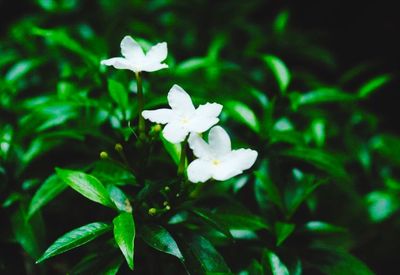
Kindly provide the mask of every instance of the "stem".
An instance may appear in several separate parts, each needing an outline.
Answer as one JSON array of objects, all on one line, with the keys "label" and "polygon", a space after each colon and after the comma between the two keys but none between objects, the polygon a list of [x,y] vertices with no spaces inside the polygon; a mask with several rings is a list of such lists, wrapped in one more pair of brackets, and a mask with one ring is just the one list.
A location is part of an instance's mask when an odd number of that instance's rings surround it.
[{"label": "stem", "polygon": [[146,136],[145,129],[145,121],[142,115],[142,112],[144,108],[144,98],[143,93],[142,80],[140,72],[135,72],[135,74],[137,85],[138,108],[139,118],[138,127],[139,135],[139,139],[141,140],[145,140]]},{"label": "stem", "polygon": [[181,149],[180,160],[177,173],[179,175],[177,176],[182,176],[184,174],[186,159],[186,153],[187,141],[187,137],[181,144]]}]

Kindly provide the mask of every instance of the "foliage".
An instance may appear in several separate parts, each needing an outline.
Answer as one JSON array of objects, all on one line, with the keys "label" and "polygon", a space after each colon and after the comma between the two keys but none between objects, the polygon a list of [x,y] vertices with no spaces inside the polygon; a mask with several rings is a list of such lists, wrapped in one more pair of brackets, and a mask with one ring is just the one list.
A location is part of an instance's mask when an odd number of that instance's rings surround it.
[{"label": "foliage", "polygon": [[[290,24],[291,10],[283,10],[268,18],[268,30],[248,19],[261,6],[260,1],[230,1],[223,6],[216,2],[210,7],[198,1],[46,1],[38,0],[31,3],[35,7],[29,15],[10,23],[0,42],[0,167],[1,231],[0,274],[123,274],[132,270],[137,274],[273,274],[371,274],[385,269],[377,265],[386,255],[395,255],[397,251],[392,243],[399,225],[400,176],[397,171],[400,160],[400,137],[382,131],[377,116],[364,109],[362,103],[396,76],[387,71],[373,76],[374,68],[344,70],[329,49],[318,44],[313,37]],[[145,49],[158,42],[167,41],[169,69],[142,75],[145,109],[166,107],[168,91],[176,82],[191,94],[196,106],[208,102],[218,102],[224,106],[219,121],[231,135],[233,147],[252,148],[258,152],[257,163],[243,174],[223,182],[189,183],[183,173],[176,173],[178,166],[188,166],[180,160],[186,144],[171,144],[162,136],[159,125],[146,124],[145,141],[139,134],[138,124],[140,109],[135,76],[132,72],[100,67],[101,59],[119,54],[118,43],[125,34],[134,35]],[[231,21],[213,25],[213,19],[204,24],[204,17],[212,7],[219,16],[230,13]],[[195,159],[188,150],[188,161]],[[378,237],[387,229],[387,236]]]}]

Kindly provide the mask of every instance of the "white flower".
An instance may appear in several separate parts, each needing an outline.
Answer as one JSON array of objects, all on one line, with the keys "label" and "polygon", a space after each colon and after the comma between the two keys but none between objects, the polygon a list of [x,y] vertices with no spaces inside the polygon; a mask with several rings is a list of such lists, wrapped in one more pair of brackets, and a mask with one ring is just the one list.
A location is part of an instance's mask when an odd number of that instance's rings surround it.
[{"label": "white flower", "polygon": [[159,70],[168,67],[168,65],[160,62],[165,60],[167,56],[167,43],[165,42],[156,44],[156,45],[151,47],[149,51],[145,54],[140,46],[133,38],[129,36],[125,36],[122,40],[120,46],[121,48],[121,52],[124,57],[116,57],[101,61],[102,65],[112,66],[117,69],[125,69],[130,70],[136,73],[143,71],[151,72]]},{"label": "white flower", "polygon": [[192,132],[197,133],[201,133],[207,131],[209,128],[218,123],[219,119],[217,118],[222,110],[222,105],[215,103],[208,103],[200,106],[196,109],[194,106],[190,97],[180,86],[174,85],[170,90],[168,94],[168,101],[171,109],[164,108],[156,110],[146,110],[141,113],[144,118],[156,123],[167,124],[162,131],[164,136],[170,143],[178,143],[184,141],[187,135]]},{"label": "white flower", "polygon": [[210,130],[207,144],[198,134],[191,134],[189,138],[189,145],[197,159],[190,163],[187,170],[188,177],[190,181],[195,183],[200,182],[204,182],[211,178],[217,180],[222,181],[227,180],[243,172],[243,170],[249,169],[255,163],[258,154],[255,150],[245,149],[231,150],[231,142],[228,134],[221,126],[215,126]]}]

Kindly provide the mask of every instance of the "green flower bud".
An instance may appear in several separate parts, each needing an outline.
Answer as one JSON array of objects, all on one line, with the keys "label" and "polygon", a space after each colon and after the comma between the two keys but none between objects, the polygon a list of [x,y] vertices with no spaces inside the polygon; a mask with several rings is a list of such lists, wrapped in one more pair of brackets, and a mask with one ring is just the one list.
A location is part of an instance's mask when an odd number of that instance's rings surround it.
[{"label": "green flower bud", "polygon": [[108,159],[108,157],[109,157],[107,152],[103,151],[100,153],[100,158],[103,159]]}]

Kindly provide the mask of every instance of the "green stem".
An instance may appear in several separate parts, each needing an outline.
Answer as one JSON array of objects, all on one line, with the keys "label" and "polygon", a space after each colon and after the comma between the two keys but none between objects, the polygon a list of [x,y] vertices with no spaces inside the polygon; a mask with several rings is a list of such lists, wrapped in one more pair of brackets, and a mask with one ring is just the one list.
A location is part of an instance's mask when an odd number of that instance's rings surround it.
[{"label": "green stem", "polygon": [[135,72],[135,74],[137,85],[138,108],[139,120],[138,125],[139,139],[141,140],[145,140],[146,136],[145,129],[145,121],[142,115],[142,112],[144,108],[144,98],[143,93],[142,80],[140,72]]},{"label": "green stem", "polygon": [[184,173],[186,161],[186,153],[187,141],[187,137],[181,144],[181,149],[180,160],[177,173],[179,175],[177,176],[182,176]]}]

